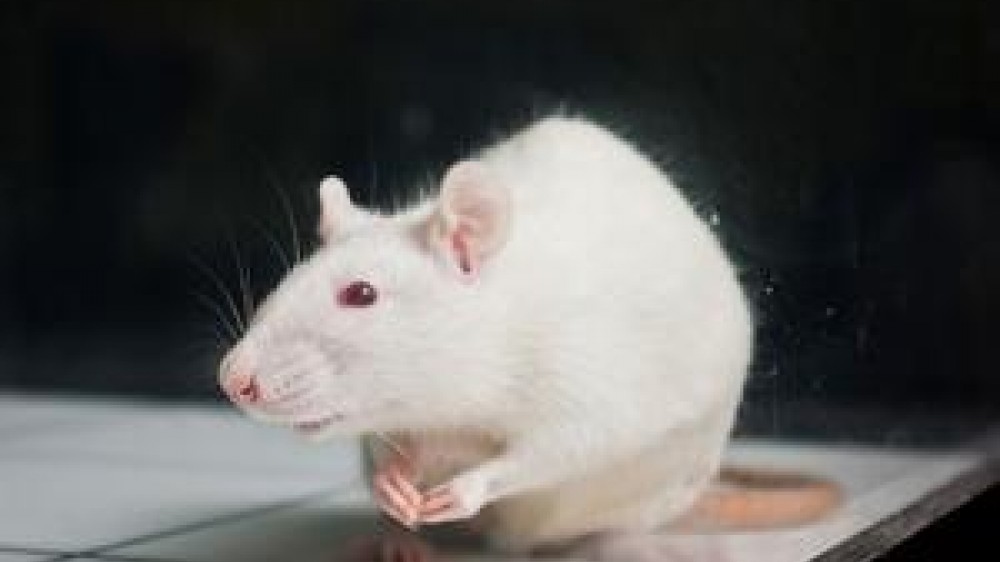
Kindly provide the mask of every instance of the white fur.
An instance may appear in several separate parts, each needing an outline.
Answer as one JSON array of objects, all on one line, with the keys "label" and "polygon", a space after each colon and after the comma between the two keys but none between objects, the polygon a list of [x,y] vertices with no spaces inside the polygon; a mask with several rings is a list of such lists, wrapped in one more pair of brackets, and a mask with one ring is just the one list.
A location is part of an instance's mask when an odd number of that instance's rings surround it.
[{"label": "white fur", "polygon": [[[489,231],[502,237],[470,280],[457,271],[437,231],[443,211],[434,199],[391,217],[379,217],[351,208],[352,221],[325,216],[323,225],[350,225],[335,233],[323,232],[328,243],[293,271],[265,303],[243,340],[233,349],[221,367],[223,380],[233,372],[250,373],[260,381],[264,401],[247,412],[282,425],[338,417],[324,428],[324,436],[390,432],[430,451],[425,472],[445,480],[462,496],[468,517],[479,512],[490,536],[515,549],[570,539],[594,531],[659,527],[685,510],[714,476],[734,417],[752,347],[752,322],[735,274],[720,245],[665,175],[628,144],[600,127],[580,119],[548,118],[475,157],[495,188],[506,190],[499,207],[485,215],[508,214]],[[380,300],[370,308],[338,307],[337,290],[354,279],[366,279],[379,289]],[[500,443],[495,447],[464,447],[475,452],[445,471],[431,465],[447,442]]]}]

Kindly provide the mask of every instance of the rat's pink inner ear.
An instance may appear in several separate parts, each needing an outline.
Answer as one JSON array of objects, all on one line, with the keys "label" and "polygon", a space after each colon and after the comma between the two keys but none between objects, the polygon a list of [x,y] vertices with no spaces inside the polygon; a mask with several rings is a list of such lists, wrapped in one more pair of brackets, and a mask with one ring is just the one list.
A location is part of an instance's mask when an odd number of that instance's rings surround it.
[{"label": "rat's pink inner ear", "polygon": [[435,246],[448,252],[452,262],[456,264],[463,273],[474,274],[481,263],[501,248],[506,241],[509,231],[511,205],[508,190],[495,179],[484,164],[474,161],[461,161],[450,168],[445,175],[440,191],[438,212],[433,218],[432,235],[437,237]]},{"label": "rat's pink inner ear", "polygon": [[318,234],[323,241],[327,241],[333,238],[344,229],[356,211],[351,203],[347,187],[339,177],[329,176],[322,180],[319,190],[320,206],[320,216],[318,228]]}]

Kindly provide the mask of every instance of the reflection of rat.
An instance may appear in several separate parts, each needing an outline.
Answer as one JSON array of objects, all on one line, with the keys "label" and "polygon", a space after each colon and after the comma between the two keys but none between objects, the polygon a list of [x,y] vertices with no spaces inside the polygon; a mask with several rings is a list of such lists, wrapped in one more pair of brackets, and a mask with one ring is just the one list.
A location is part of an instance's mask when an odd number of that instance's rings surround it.
[{"label": "reflection of rat", "polygon": [[752,526],[812,517],[833,503],[830,491],[811,481],[799,486],[808,502],[742,520],[744,513],[754,514],[753,497],[712,487],[736,410],[752,348],[753,324],[733,269],[716,239],[674,186],[651,162],[606,130],[580,119],[549,118],[449,169],[435,198],[393,216],[374,215],[353,207],[342,183],[331,177],[320,188],[322,248],[293,270],[262,306],[247,333],[222,362],[222,387],[248,414],[314,436],[387,434],[394,446],[376,451],[375,488],[382,508],[401,523],[412,525],[471,519],[495,542],[520,551],[608,531],[648,531],[681,520]]}]

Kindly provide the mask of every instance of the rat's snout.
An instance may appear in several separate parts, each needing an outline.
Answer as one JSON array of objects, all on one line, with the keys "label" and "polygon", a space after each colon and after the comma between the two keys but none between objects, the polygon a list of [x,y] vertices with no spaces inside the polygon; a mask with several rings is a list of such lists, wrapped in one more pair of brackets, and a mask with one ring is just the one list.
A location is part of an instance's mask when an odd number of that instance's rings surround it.
[{"label": "rat's snout", "polygon": [[260,402],[262,398],[262,394],[260,386],[257,380],[253,375],[243,372],[239,372],[228,375],[222,385],[225,392],[229,399],[235,403],[240,404],[251,405]]},{"label": "rat's snout", "polygon": [[254,405],[262,401],[264,393],[260,382],[254,370],[248,368],[244,356],[238,362],[232,354],[224,359],[220,367],[220,385],[226,396],[234,403],[238,405]]},{"label": "rat's snout", "polygon": [[239,348],[230,351],[219,366],[219,386],[229,400],[245,413],[261,421],[271,423],[294,424],[303,420],[310,422],[329,417],[331,413],[326,410],[328,403],[318,374],[322,366],[315,363],[303,363],[303,358],[317,357],[316,351],[285,345],[268,347],[266,355],[257,347],[244,343]]}]

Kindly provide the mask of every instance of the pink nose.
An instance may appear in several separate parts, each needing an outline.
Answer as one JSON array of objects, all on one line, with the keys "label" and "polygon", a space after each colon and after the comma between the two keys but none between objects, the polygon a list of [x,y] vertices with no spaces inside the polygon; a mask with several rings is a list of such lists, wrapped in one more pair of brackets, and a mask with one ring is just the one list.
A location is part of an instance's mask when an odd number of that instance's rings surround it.
[{"label": "pink nose", "polygon": [[245,404],[252,404],[260,401],[262,392],[254,376],[238,373],[230,376],[225,385],[226,392],[232,401]]}]

